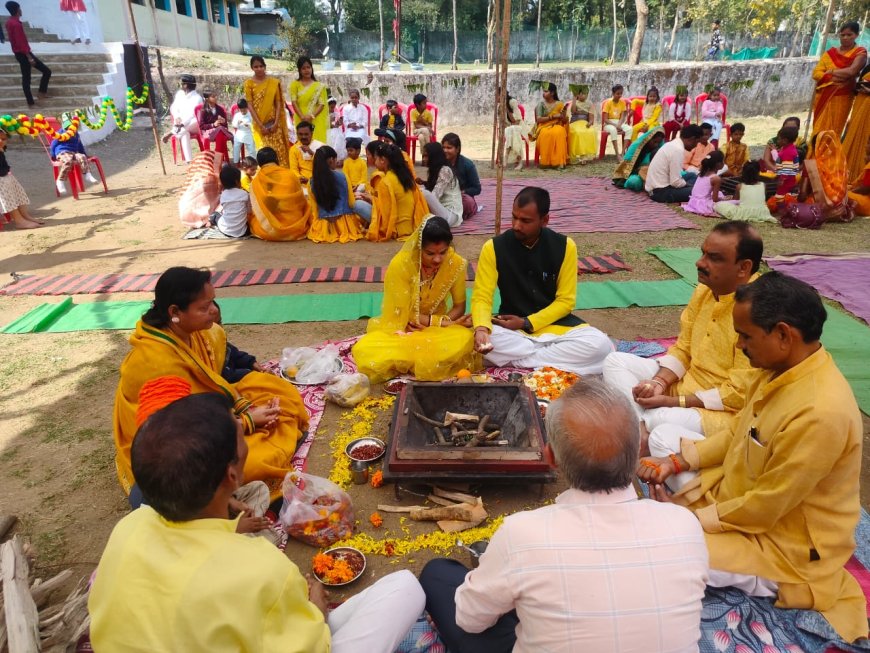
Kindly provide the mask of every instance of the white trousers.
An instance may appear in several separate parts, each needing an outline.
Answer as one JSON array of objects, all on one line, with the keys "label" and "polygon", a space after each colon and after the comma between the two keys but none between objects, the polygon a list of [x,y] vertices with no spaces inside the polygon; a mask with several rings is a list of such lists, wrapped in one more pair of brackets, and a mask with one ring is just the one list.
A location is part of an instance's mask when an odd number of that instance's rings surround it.
[{"label": "white trousers", "polygon": [[603,361],[614,349],[613,343],[606,334],[591,326],[575,328],[563,334],[543,334],[533,337],[520,332],[493,325],[490,338],[494,349],[486,355],[486,360],[495,366],[502,367],[511,365],[516,367],[539,368],[545,366],[551,366],[581,375],[601,373]]},{"label": "white trousers", "polygon": [[178,121],[174,130],[174,134],[179,142],[184,161],[191,161],[192,157],[191,144],[191,135],[199,133],[198,121],[193,117],[184,122]]},{"label": "white trousers", "polygon": [[602,126],[603,130],[609,135],[610,140],[615,142],[617,140],[618,134],[621,131],[624,136],[630,137],[632,133],[632,127],[624,122],[620,127],[617,120],[606,119]]},{"label": "white trousers", "polygon": [[456,227],[462,225],[462,216],[457,214],[443,206],[433,192],[421,186],[422,193],[426,201],[429,208],[429,212],[446,220],[450,227]]},{"label": "white trousers", "polygon": [[373,585],[352,597],[330,613],[327,620],[332,638],[331,650],[335,653],[392,653],[422,613],[425,606],[425,594],[415,576],[409,570],[402,570],[383,577]]},{"label": "white trousers", "polygon": [[233,145],[233,163],[239,163],[241,156],[241,152],[242,146],[245,146],[245,157],[250,156],[256,158],[257,150],[254,141],[252,133],[243,133],[236,131],[234,136]]},{"label": "white trousers", "polygon": [[778,584],[774,581],[762,577],[728,572],[711,569],[709,571],[709,578],[707,584],[712,587],[734,587],[742,591],[751,596],[760,597],[776,597],[778,593]]},{"label": "white trousers", "polygon": [[665,424],[676,425],[703,434],[700,412],[693,408],[666,407],[651,409],[645,409],[635,402],[632,392],[633,387],[652,378],[659,371],[659,364],[653,359],[649,359],[626,353],[614,352],[605,359],[602,371],[603,379],[607,384],[623,393],[629,400],[640,419],[644,421],[648,431],[652,432],[656,428]]}]

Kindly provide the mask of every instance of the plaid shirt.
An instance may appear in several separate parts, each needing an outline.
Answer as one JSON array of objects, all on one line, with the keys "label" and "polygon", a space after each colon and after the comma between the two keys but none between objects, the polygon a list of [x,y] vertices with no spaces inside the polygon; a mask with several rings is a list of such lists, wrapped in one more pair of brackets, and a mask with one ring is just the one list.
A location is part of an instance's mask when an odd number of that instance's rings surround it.
[{"label": "plaid shirt", "polygon": [[507,517],[492,539],[477,569],[471,571],[456,593],[456,622],[466,632],[482,632],[508,611],[516,609],[519,620],[514,653],[588,651],[599,653],[622,651],[697,652],[702,603],[708,572],[708,553],[700,525],[691,512],[674,505],[638,499],[630,486],[610,493],[589,493],[571,488],[559,496],[555,504]]},{"label": "plaid shirt", "polygon": [[723,42],[720,29],[713,29],[710,45],[710,49],[720,50]]}]

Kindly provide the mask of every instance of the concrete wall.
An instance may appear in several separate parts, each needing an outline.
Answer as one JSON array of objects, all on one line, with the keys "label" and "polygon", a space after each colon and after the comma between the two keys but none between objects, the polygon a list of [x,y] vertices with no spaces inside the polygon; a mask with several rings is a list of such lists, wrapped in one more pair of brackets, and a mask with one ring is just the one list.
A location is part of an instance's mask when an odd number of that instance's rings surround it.
[{"label": "concrete wall", "polygon": [[[70,19],[70,14],[59,11],[59,0],[28,0],[21,2],[24,21],[34,27],[40,28],[63,39],[71,40],[76,37],[75,27]],[[97,43],[103,40],[103,30],[95,4],[98,0],[84,0],[86,11],[85,16],[89,26],[92,40]],[[120,0],[111,0],[120,6]],[[1,11],[6,15],[5,6]]]},{"label": "concrete wall", "polygon": [[[616,83],[624,84],[626,96],[643,95],[650,85],[657,86],[663,96],[673,93],[676,85],[687,85],[692,95],[703,92],[706,84],[720,85],[729,99],[729,120],[736,116],[771,115],[805,111],[809,106],[813,85],[810,75],[816,61],[812,58],[790,58],[749,62],[647,64],[639,66],[581,67],[535,70],[508,70],[509,92],[531,111],[540,98],[540,94],[529,95],[529,81],[542,80],[558,84],[560,99],[566,99],[569,82],[590,85],[590,98],[595,104],[610,96],[611,86]],[[318,79],[328,85],[331,93],[344,101],[350,88],[361,88],[364,101],[376,112],[378,105],[391,98],[407,103],[415,93],[422,92],[440,107],[439,132],[450,125],[483,123],[491,121],[495,79],[493,71],[433,72],[376,72],[367,86],[367,72],[325,72],[317,70]],[[196,72],[201,87],[209,86],[214,89],[239,88],[246,76]],[[296,74],[280,73],[285,90]],[[221,102],[231,103],[237,98],[221,98]]]}]

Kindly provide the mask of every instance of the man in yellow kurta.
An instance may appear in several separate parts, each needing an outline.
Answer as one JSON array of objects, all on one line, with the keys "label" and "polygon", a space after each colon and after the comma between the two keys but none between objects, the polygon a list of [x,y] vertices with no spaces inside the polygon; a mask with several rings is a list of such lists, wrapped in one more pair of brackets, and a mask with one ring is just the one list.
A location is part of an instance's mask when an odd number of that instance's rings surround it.
[{"label": "man in yellow kurta", "polygon": [[681,327],[678,339],[663,357],[654,360],[616,351],[606,358],[603,368],[604,381],[623,392],[631,401],[649,436],[649,451],[656,456],[665,455],[677,447],[686,430],[703,434],[729,427],[736,413],[743,407],[745,386],[752,373],[749,362],[738,347],[732,319],[735,292],[738,287],[756,279],[763,251],[763,243],[756,230],[745,222],[729,221],[715,226],[702,245],[702,256],[696,263],[699,284],[681,317]]},{"label": "man in yellow kurta", "polygon": [[[536,368],[550,366],[579,374],[600,374],[605,357],[614,350],[613,344],[606,335],[574,314],[577,288],[577,250],[573,240],[546,227],[549,220],[550,195],[544,188],[526,186],[515,198],[512,209],[512,228],[485,243],[480,254],[472,298],[472,316],[475,333],[475,347],[491,365]],[[493,317],[493,297],[497,286],[501,297],[499,313]]]},{"label": "man in yellow kurta", "polygon": [[313,127],[310,123],[303,121],[296,126],[297,134],[297,142],[291,147],[289,156],[290,162],[290,169],[298,176],[300,183],[307,187],[313,174],[313,164],[314,152],[325,143],[313,139]]},{"label": "man in yellow kurta", "polygon": [[865,600],[858,583],[843,567],[855,550],[854,531],[860,516],[859,483],[862,441],[862,420],[850,386],[819,341],[826,312],[816,291],[801,281],[772,271],[737,291],[733,319],[739,345],[758,372],[747,390],[747,399],[731,430],[720,431],[701,441],[685,438],[679,451],[667,457],[641,459],[638,474],[642,479],[653,482],[652,495],[660,500],[670,500],[661,482],[680,470],[698,471],[672,499],[694,511],[705,531],[710,557],[710,586],[735,586],[754,596],[777,596],[777,607],[818,610],[847,643],[868,635]]},{"label": "man in yellow kurta", "polygon": [[257,154],[257,159],[260,166],[259,171],[252,181],[250,194],[252,214],[250,226],[253,235],[264,240],[275,241],[290,241],[304,239],[307,235],[312,217],[311,207],[304,194],[297,174],[279,165],[276,153],[271,147],[260,148]]}]

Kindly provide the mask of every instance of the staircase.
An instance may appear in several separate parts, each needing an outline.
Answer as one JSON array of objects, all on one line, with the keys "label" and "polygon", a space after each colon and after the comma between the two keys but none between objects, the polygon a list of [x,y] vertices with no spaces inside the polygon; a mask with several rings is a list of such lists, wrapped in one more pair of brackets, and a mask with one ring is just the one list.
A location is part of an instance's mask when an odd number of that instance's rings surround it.
[{"label": "staircase", "polygon": [[[40,44],[49,43],[55,44],[68,43],[54,35],[32,27],[25,22],[25,33],[37,57],[52,70],[48,99],[37,100],[37,107],[28,108],[22,91],[20,66],[14,56],[9,54],[0,54],[0,115],[24,113],[31,116],[37,113],[59,117],[63,111],[92,106],[99,91],[98,86],[104,83],[104,74],[108,72],[108,65],[111,61],[111,54],[85,52],[83,46],[70,43],[67,52],[57,53],[58,46],[54,46],[51,53],[41,51]],[[31,91],[36,100],[41,72],[32,69]],[[0,20],[5,32],[5,22],[8,16]]]}]

